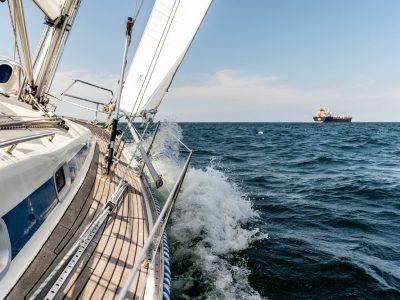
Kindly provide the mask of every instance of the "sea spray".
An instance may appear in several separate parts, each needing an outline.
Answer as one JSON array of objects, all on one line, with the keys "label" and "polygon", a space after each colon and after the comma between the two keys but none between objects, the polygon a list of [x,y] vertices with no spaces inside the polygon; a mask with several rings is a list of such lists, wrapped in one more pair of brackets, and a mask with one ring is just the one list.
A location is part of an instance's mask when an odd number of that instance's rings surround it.
[{"label": "sea spray", "polygon": [[[228,178],[222,171],[217,169],[214,160],[204,169],[198,169],[193,167],[189,169],[173,214],[169,231],[172,255],[173,286],[174,298],[182,298],[231,299],[235,298],[260,299],[259,294],[250,287],[247,279],[250,272],[242,259],[235,259],[235,252],[244,250],[254,241],[265,237],[256,229],[246,229],[245,226],[259,217],[257,212],[252,209],[252,204]],[[160,128],[156,141],[153,146],[152,154],[157,170],[162,174],[165,184],[163,195],[172,187],[184,163],[184,159],[181,154],[178,141],[171,139],[172,135],[181,138],[182,134],[181,129],[177,123],[168,123]]]},{"label": "sea spray", "polygon": [[[215,253],[210,244],[207,219],[193,221],[187,227],[188,233],[180,238],[174,231],[184,213],[197,205],[196,210],[209,208],[193,198],[180,197],[173,215],[173,226],[170,235],[170,246],[173,259],[173,299],[227,299],[251,298],[246,291],[256,290],[261,296],[273,299],[400,299],[400,278],[399,274],[400,250],[400,159],[400,123],[368,123],[326,124],[322,126],[312,123],[180,123],[185,141],[194,151],[192,166],[203,171],[209,178],[203,181],[203,186],[198,185],[199,199],[213,199],[218,197],[204,195],[200,197],[213,182],[219,182],[211,174],[222,175],[229,182],[235,182],[240,188],[236,190],[240,199],[243,193],[251,200],[259,215],[256,221],[242,222],[241,228],[259,228],[261,232],[271,232],[271,238],[251,243],[245,250]],[[188,187],[184,187],[183,194],[189,193]],[[194,182],[189,177],[185,183]],[[185,231],[182,223],[180,234]],[[263,135],[256,134],[262,129]],[[223,190],[218,186],[217,191]]]}]

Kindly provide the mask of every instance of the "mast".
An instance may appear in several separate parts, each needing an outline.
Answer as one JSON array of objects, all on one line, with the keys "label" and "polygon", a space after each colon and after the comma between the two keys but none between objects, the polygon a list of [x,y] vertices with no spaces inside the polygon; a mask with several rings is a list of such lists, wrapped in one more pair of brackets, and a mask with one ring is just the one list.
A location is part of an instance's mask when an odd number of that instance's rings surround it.
[{"label": "mast", "polygon": [[71,29],[81,2],[81,0],[33,0],[38,7],[42,10],[45,16],[45,27],[36,52],[33,65],[31,57],[23,9],[22,0],[12,0],[15,15],[17,30],[19,34],[27,80],[24,84],[25,86],[21,95],[21,100],[33,105],[44,112],[46,112],[45,106],[48,102],[46,95],[52,82]]},{"label": "mast", "polygon": [[36,0],[34,1],[45,14],[46,25],[51,27],[50,29],[46,28],[45,31],[47,34],[40,46],[41,47],[38,52],[38,56],[35,67],[35,79],[36,89],[35,98],[43,104],[48,103],[44,96],[48,91],[53,80],[55,72],[61,57],[71,29],[81,2],[80,0],[66,0],[65,2],[61,1],[62,8],[58,9],[55,5],[53,0]]},{"label": "mast", "polygon": [[123,84],[124,83],[125,71],[127,63],[127,55],[130,43],[131,43],[131,37],[132,29],[134,22],[132,18],[128,17],[126,24],[125,40],[125,44],[121,70],[119,83],[118,87],[118,91],[116,97],[116,101],[112,124],[110,142],[108,148],[109,149],[108,153],[106,157],[106,174],[109,174],[113,160],[115,140],[116,139],[118,122],[119,116],[120,106],[120,102]]},{"label": "mast", "polygon": [[121,108],[130,113],[132,117],[140,116],[146,120],[151,120],[157,110],[192,42],[213,0],[156,0],[148,22],[130,67],[123,90],[121,97]]},{"label": "mast", "polygon": [[25,20],[22,1],[20,0],[13,0],[13,5],[15,12],[15,16],[17,28],[19,33],[24,63],[26,70],[26,75],[28,82],[28,86],[32,87],[34,79],[33,78],[33,73],[32,64],[29,45],[27,33]]}]

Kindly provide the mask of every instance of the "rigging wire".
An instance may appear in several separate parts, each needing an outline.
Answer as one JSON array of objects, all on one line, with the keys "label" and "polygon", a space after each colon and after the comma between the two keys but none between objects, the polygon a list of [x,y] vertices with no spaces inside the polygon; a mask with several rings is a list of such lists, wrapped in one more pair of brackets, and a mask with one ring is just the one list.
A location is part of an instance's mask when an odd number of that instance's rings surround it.
[{"label": "rigging wire", "polygon": [[[120,186],[123,182],[130,168],[132,162],[135,156],[137,151],[140,144],[140,141],[136,146],[131,156],[130,160],[126,166],[123,174],[119,181]],[[132,17],[133,21],[134,22],[135,22],[140,12],[144,2],[144,0],[137,0],[134,8]],[[139,135],[140,139],[142,140],[148,129],[149,123],[146,123],[145,129],[144,130],[141,136]],[[126,126],[119,139],[119,143],[118,144],[120,145],[122,141],[122,138],[127,131],[128,127],[129,126]],[[133,114],[133,109],[129,116],[125,114],[128,120],[128,122],[133,122],[134,118],[131,119],[131,118]],[[120,152],[122,152],[125,146],[125,144],[123,144],[122,149],[119,149]],[[125,64],[127,64],[127,61],[125,61]],[[115,170],[115,165],[114,168]]]},{"label": "rigging wire", "polygon": [[19,63],[21,63],[21,57],[19,48],[17,40],[17,32],[16,27],[14,22],[15,16],[15,14],[13,18],[13,16],[10,1],[11,0],[7,0],[7,4],[9,12],[10,18],[11,23],[14,37],[14,61],[16,58],[16,54],[18,54]]},{"label": "rigging wire", "polygon": [[[158,43],[157,49],[160,49],[160,52],[155,54],[152,59],[153,63],[155,60],[154,66],[158,60],[161,50],[163,47],[167,37],[172,24],[173,17],[174,17],[178,9],[181,0],[175,0],[174,4],[169,16],[171,20],[167,22],[164,28],[163,33]],[[138,109],[142,102],[144,97],[144,92],[141,97],[136,98],[134,105],[130,113],[126,115],[128,122],[133,122],[137,114],[132,113],[138,104]],[[140,0],[140,6],[137,0],[133,15],[133,20],[136,21],[137,16],[141,9],[144,1]],[[125,169],[125,173],[120,180],[120,184],[124,179],[135,154],[137,151],[139,146],[139,142],[138,144],[133,152],[130,162],[127,165]],[[148,128],[149,124],[148,121],[141,137],[140,138],[142,139]],[[126,126],[120,138],[121,141],[123,136],[126,132],[129,126]],[[154,71],[154,67],[150,66],[151,71],[150,74],[150,79],[152,76]],[[144,91],[146,91],[148,87],[149,82],[148,81],[145,88],[142,84],[141,91],[144,87]],[[147,73],[146,77],[149,75]],[[126,145],[124,143],[123,147]],[[166,189],[170,192],[168,188]],[[146,82],[146,79],[143,81]]]},{"label": "rigging wire", "polygon": [[180,0],[175,0],[174,4],[168,17],[170,19],[166,23],[156,49],[156,51],[153,56],[152,60],[145,78],[143,81],[143,84],[140,89],[139,94],[135,101],[134,105],[129,115],[136,117],[133,113],[135,109],[139,110],[139,108],[142,103],[147,89],[152,76],[154,72],[155,66],[156,65],[163,48],[171,27],[172,26],[172,22],[177,12],[180,5]]},{"label": "rigging wire", "polygon": [[[137,143],[136,147],[135,147],[134,151],[132,151],[131,157],[129,161],[126,166],[122,176],[118,178],[120,178],[120,180],[118,185],[118,189],[122,185],[129,171],[130,168],[131,170],[131,165],[134,159],[135,159],[136,153],[140,145],[140,143]],[[145,131],[144,130],[143,135],[147,132]],[[144,129],[147,130],[147,127]]]},{"label": "rigging wire", "polygon": [[[133,21],[133,26],[135,26],[135,23],[138,16],[141,10],[144,3],[144,0],[136,0],[135,3],[133,10],[132,17],[131,17]],[[107,120],[105,124],[106,124],[105,127],[107,127],[110,125],[112,113],[112,111],[111,109]],[[125,82],[125,78],[123,78],[122,86],[124,86]],[[128,62],[126,59],[124,63],[126,66]],[[124,130],[123,134],[126,132],[127,128],[127,126]],[[114,102],[115,104],[118,99],[115,99]],[[112,102],[113,101],[110,101],[110,105]]]},{"label": "rigging wire", "polygon": [[[144,130],[141,135],[139,134],[140,141],[141,139],[142,141],[144,137],[147,132],[149,124],[146,124],[146,126]],[[141,143],[135,143],[137,144],[135,149],[132,155],[135,156],[138,149],[140,145],[139,144]],[[119,147],[122,142],[122,138],[125,132],[128,127],[128,125],[126,125],[125,130],[122,134],[118,146]],[[123,149],[124,150],[126,143],[126,141],[122,146],[122,148],[120,149],[116,148],[118,149],[118,152],[122,153]],[[122,180],[124,180],[126,175],[126,174],[122,177],[121,181]],[[125,167],[128,168],[130,165],[130,164],[129,164]],[[129,122],[130,122],[129,118],[128,121]],[[114,169],[115,171],[115,167],[114,165]],[[127,170],[126,168],[126,172],[127,172]]]},{"label": "rigging wire", "polygon": [[[135,27],[135,23],[138,16],[141,10],[144,3],[144,0],[136,0],[135,3],[135,5],[133,11],[132,17]],[[123,137],[127,131],[128,130],[128,126],[126,126],[123,131],[119,138],[120,142],[119,143],[121,142]],[[123,86],[125,82],[125,77],[124,79]],[[127,64],[127,60],[126,59],[125,64]],[[107,120],[106,124],[110,121],[108,120]],[[109,118],[111,115],[111,110],[110,113]],[[132,113],[130,115],[132,118]],[[134,119],[133,117],[132,122]]]},{"label": "rigging wire", "polygon": [[[132,18],[135,22],[141,10],[142,6],[144,2],[144,0],[140,0],[136,0],[136,2],[132,17]],[[140,1],[140,4],[138,4],[139,2]]]}]

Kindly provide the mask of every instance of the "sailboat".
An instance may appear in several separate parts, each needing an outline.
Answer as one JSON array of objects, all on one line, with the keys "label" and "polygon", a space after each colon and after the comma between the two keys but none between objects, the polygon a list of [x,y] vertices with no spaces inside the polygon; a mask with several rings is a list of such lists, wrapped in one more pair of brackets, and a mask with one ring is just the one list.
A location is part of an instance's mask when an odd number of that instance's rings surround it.
[{"label": "sailboat", "polygon": [[[81,4],[81,0],[32,0],[43,13],[45,22],[43,33],[33,57],[31,53],[22,0],[8,0],[0,5],[8,5],[15,40],[14,45],[20,59],[0,59],[0,299],[59,299],[63,298],[126,299],[169,299],[171,279],[168,243],[165,229],[177,198],[190,162],[192,151],[180,141],[187,151],[187,159],[161,209],[154,190],[163,185],[163,178],[152,164],[151,145],[157,137],[158,125],[153,121],[160,105],[213,0],[156,0],[128,72],[126,66],[132,31],[137,15],[129,17],[126,22],[124,51],[117,93],[90,82],[75,80],[58,96],[49,93],[60,60]],[[78,116],[62,117],[62,111],[57,111],[51,101],[60,101],[93,111],[96,121],[82,119]],[[78,85],[89,86],[109,93],[111,100],[106,103],[71,93],[71,88]],[[135,141],[134,150],[127,151],[124,135],[128,131]],[[106,126],[98,125],[97,116],[103,113],[108,117]],[[140,133],[132,123],[140,120],[146,129]],[[119,125],[122,119],[127,125],[122,131]],[[143,142],[146,135],[150,143]]]}]

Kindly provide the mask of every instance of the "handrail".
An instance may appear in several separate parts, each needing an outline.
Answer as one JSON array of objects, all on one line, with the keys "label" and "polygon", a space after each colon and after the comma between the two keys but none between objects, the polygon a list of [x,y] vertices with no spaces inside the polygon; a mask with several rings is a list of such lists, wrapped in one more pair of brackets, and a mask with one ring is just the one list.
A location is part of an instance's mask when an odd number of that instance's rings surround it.
[{"label": "handrail", "polygon": [[185,175],[186,175],[189,163],[191,159],[192,153],[192,151],[190,151],[187,160],[188,162],[186,166],[186,163],[183,169],[182,168],[183,175],[182,179],[178,181],[177,182],[177,186],[171,191],[170,196],[171,196],[173,200],[168,208],[162,221],[161,226],[159,229],[160,233],[155,241],[153,241],[153,254],[150,260],[152,262],[153,262],[158,249],[161,243],[163,234],[164,233],[171,214],[175,204],[177,198],[181,189]]},{"label": "handrail", "polygon": [[[160,121],[158,121],[152,137],[150,143],[146,152],[147,155],[149,155],[157,134],[160,126]],[[140,170],[140,174],[142,174],[144,170],[145,166],[145,162],[143,162],[141,167]]]},{"label": "handrail", "polygon": [[133,125],[128,121],[127,125],[130,131],[133,138],[138,145],[138,148],[142,156],[143,161],[147,167],[155,183],[157,188],[162,187],[163,183],[162,177],[158,174],[150,160],[147,154],[147,152],[144,148],[142,144],[141,139],[139,135]]},{"label": "handrail", "polygon": [[[178,195],[187,171],[191,158],[192,154],[192,150],[189,149],[189,154],[184,166],[179,175],[177,180],[164,205],[162,210],[153,226],[145,243],[140,254],[139,258],[135,260],[135,264],[131,270],[126,281],[117,297],[118,300],[122,300],[126,298],[125,297],[136,276],[139,271],[141,265],[147,255],[150,248],[153,245],[155,237],[156,239],[155,247],[153,249],[153,253],[157,252],[164,231],[170,215]],[[154,259],[154,253],[151,258]],[[157,232],[160,235],[156,236]]]},{"label": "handrail", "polygon": [[[98,216],[94,219],[90,223],[83,232],[78,239],[64,256],[63,258],[46,278],[39,287],[32,295],[29,300],[37,299],[44,291],[50,282],[52,282],[57,275],[58,277],[44,298],[47,299],[53,299],[61,288],[67,279],[69,274],[71,273],[86,249],[100,228],[111,214],[114,212],[119,202],[123,197],[124,193],[128,186],[128,184],[124,181],[111,196]],[[70,261],[73,255],[76,258]]]},{"label": "handrail", "polygon": [[[129,162],[126,167],[124,174],[120,179],[115,192],[107,202],[105,208],[97,218],[91,222],[79,238],[69,250],[62,261],[57,265],[31,297],[30,300],[40,297],[47,292],[46,299],[53,299],[58,292],[60,288],[69,277],[70,274],[75,268],[80,256],[85,250],[92,237],[95,236],[98,230],[110,214],[114,212],[122,196],[128,185],[124,179],[128,170],[132,170],[131,164],[137,150],[137,148],[132,154]],[[150,232],[139,256],[129,273],[126,281],[116,299],[124,299],[133,281],[136,277],[144,260],[148,257],[149,262],[153,265],[155,261],[155,257],[160,247],[165,229],[177,199],[189,166],[193,152],[181,141],[175,135],[171,134],[181,145],[187,149],[189,154],[167,199],[157,219],[151,228],[149,228]],[[0,143],[4,147],[19,141],[26,141],[32,139],[48,136],[54,136],[54,132],[45,132],[11,140]],[[77,259],[71,260],[71,256],[78,254]],[[48,291],[50,281],[53,284]],[[140,137],[139,145],[142,141],[142,137]],[[149,188],[146,181],[147,190]]]},{"label": "handrail", "polygon": [[86,81],[81,80],[77,79],[74,79],[72,84],[64,90],[62,94],[63,94],[69,89],[77,82],[81,83],[94,87],[110,92],[112,97],[113,97],[113,91],[109,89],[93,84]]},{"label": "handrail", "polygon": [[11,146],[6,152],[10,154],[13,151],[17,144],[45,137],[51,137],[51,139],[54,137],[55,133],[53,132],[46,132],[42,133],[38,133],[11,139],[5,141],[1,141],[0,144],[0,148]]},{"label": "handrail", "polygon": [[[77,79],[74,79],[72,83],[69,85],[67,87],[64,91],[62,91],[59,98],[52,95],[48,93],[45,93],[49,96],[59,101],[65,102],[85,109],[96,112],[95,113],[95,114],[93,122],[97,123],[98,114],[99,112],[103,113],[107,113],[109,112],[101,111],[99,110],[99,106],[104,106],[109,105],[112,101],[114,96],[112,90],[103,87],[98,85],[81,80]],[[96,101],[94,100],[81,97],[67,93],[76,83],[80,83],[89,86],[108,92],[110,94],[110,98],[108,101],[102,102]],[[96,105],[96,109],[95,109],[69,101],[64,99],[64,97],[68,97],[74,99],[87,102]]]},{"label": "handrail", "polygon": [[[54,99],[59,101],[68,103],[75,106],[85,109],[96,112],[96,113],[100,112],[101,113],[107,113],[108,115],[108,112],[103,112],[97,109],[95,109],[82,105],[75,103],[74,102],[59,98],[51,94],[47,93],[46,94],[46,95]],[[99,103],[93,101],[93,103],[97,104],[97,108],[98,106],[99,105],[104,105],[104,104],[99,102]],[[79,99],[82,100],[86,100],[84,99]],[[70,97],[73,98],[75,97]]]},{"label": "handrail", "polygon": [[92,103],[100,105],[105,105],[106,103],[99,102],[92,100],[75,96],[65,93],[69,90],[77,83],[80,83],[97,88],[105,91],[110,93],[111,95],[109,102],[110,101],[113,99],[113,91],[109,89],[78,79],[74,79],[72,83],[62,92],[60,96],[65,96]]},{"label": "handrail", "polygon": [[69,94],[62,94],[62,96],[69,97],[75,99],[84,101],[95,104],[100,105],[105,105],[105,103],[100,102],[84,98]]}]

